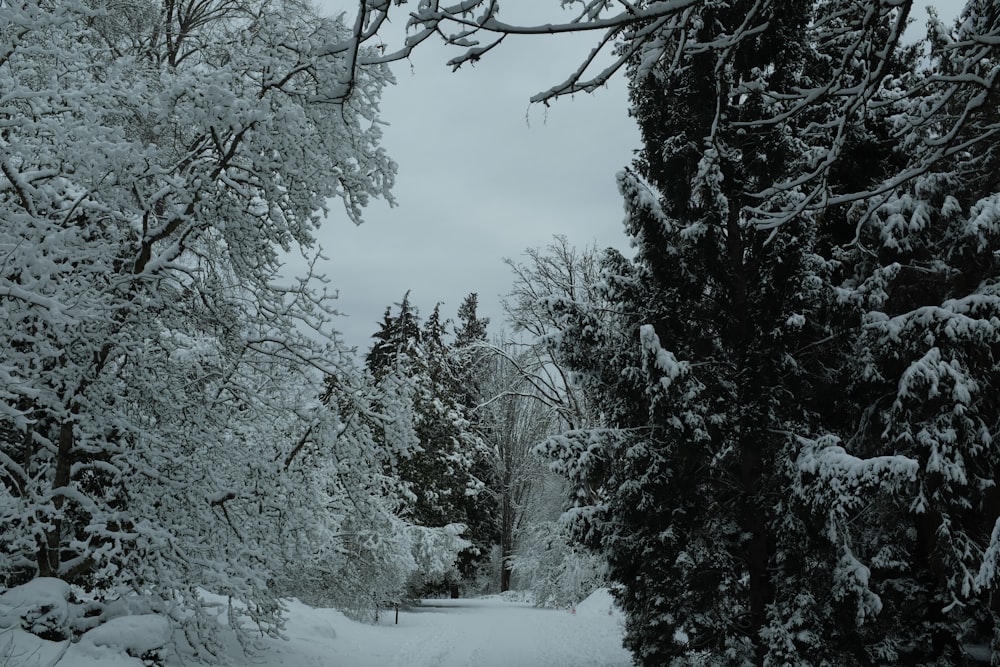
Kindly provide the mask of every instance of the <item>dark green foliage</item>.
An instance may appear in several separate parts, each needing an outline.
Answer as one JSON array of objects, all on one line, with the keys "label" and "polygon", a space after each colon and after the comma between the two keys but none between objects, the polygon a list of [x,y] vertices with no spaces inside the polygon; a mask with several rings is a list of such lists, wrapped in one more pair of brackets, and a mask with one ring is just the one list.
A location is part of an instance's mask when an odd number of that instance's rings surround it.
[{"label": "dark green foliage", "polygon": [[454,329],[454,347],[458,350],[466,349],[478,343],[486,342],[488,332],[489,318],[481,318],[478,314],[478,294],[470,293],[463,301],[457,312],[458,322]]},{"label": "dark green foliage", "polygon": [[373,336],[375,340],[366,358],[366,366],[378,379],[395,366],[403,356],[413,357],[419,348],[421,341],[421,334],[418,314],[409,302],[409,292],[407,292],[400,303],[395,304],[399,313],[393,317],[391,308],[387,306],[380,328]]},{"label": "dark green foliage", "polygon": [[393,371],[412,381],[416,433],[419,440],[420,451],[397,463],[399,476],[408,486],[414,497],[407,516],[416,524],[423,526],[440,526],[463,521],[463,508],[466,491],[473,490],[475,483],[468,472],[475,443],[462,413],[462,406],[456,403],[456,387],[441,336],[442,329],[438,307],[422,327],[417,312],[410,303],[408,292],[397,306],[397,315],[387,309],[381,328],[374,336],[376,342],[367,356],[367,366],[377,379]]},{"label": "dark green foliage", "polygon": [[[762,8],[750,2],[708,3],[672,38],[706,46],[682,49],[677,59],[634,68],[632,104],[645,141],[634,168],[619,179],[628,214],[625,227],[637,250],[634,261],[608,253],[601,308],[566,301],[550,304],[563,323],[557,351],[601,411],[599,429],[568,434],[547,448],[577,486],[581,535],[605,552],[628,618],[626,641],[641,664],[877,664],[891,659],[887,643],[876,640],[879,631],[905,633],[904,608],[879,616],[879,599],[867,584],[877,576],[830,526],[816,500],[838,503],[817,489],[848,488],[854,493],[840,517],[884,532],[884,544],[906,545],[906,529],[897,529],[891,504],[865,502],[871,488],[824,467],[843,452],[836,444],[858,430],[878,397],[848,391],[860,375],[865,338],[873,333],[860,298],[848,298],[855,263],[870,250],[858,243],[843,251],[855,234],[867,195],[854,193],[884,183],[906,164],[893,140],[887,107],[875,105],[845,119],[838,99],[819,96],[804,106],[796,93],[811,86],[846,85],[875,71],[906,80],[911,51],[877,61],[842,60],[838,50],[866,39],[891,41],[893,21],[889,15],[866,24],[837,3],[821,3],[818,18],[812,2],[787,2]],[[824,173],[827,193],[840,204],[823,207],[801,206],[799,214],[776,218],[778,209],[810,195],[809,174]],[[838,150],[818,172],[823,127],[836,127]],[[907,467],[896,460],[883,472],[887,481]],[[773,215],[760,225],[762,192]],[[937,294],[911,281],[901,291]],[[896,593],[899,598],[918,590],[907,584]],[[891,550],[876,555],[880,563],[892,560]],[[829,457],[814,466],[816,451]]]},{"label": "dark green foliage", "polygon": [[[809,424],[812,415],[794,399],[800,384],[824,383],[825,377],[811,375],[791,353],[828,335],[817,314],[827,296],[822,262],[813,256],[815,237],[806,221],[792,221],[769,233],[748,225],[744,210],[753,203],[748,195],[788,178],[798,159],[796,137],[763,121],[781,112],[763,95],[736,93],[759,86],[776,95],[804,76],[808,49],[804,27],[811,10],[808,2],[773,8],[770,29],[737,45],[727,61],[710,51],[690,56],[687,66],[634,83],[633,96],[646,147],[638,164],[642,174],[661,194],[659,207],[633,207],[628,230],[639,242],[638,261],[649,296],[623,309],[642,314],[629,337],[638,342],[639,362],[631,375],[646,396],[647,409],[632,419],[650,429],[613,458],[622,461],[621,480],[609,479],[609,487],[619,489],[608,505],[615,522],[626,521],[620,538],[608,540],[613,572],[626,587],[625,606],[630,613],[628,642],[643,664],[662,664],[703,652],[761,665],[772,653],[764,629],[786,620],[774,602],[801,588],[804,569],[790,570],[786,550],[803,539],[786,519],[782,501],[789,496],[789,440],[782,432]],[[708,7],[693,38],[706,42],[737,31],[747,12],[740,2]],[[785,649],[784,661],[799,662],[812,647],[800,641]],[[622,189],[630,203],[641,201],[639,180],[622,179]]]},{"label": "dark green foliage", "polygon": [[478,317],[478,294],[470,293],[461,303],[457,312],[458,323],[453,326],[454,336],[449,357],[455,379],[455,392],[466,411],[471,428],[484,441],[472,463],[471,473],[483,486],[483,492],[466,496],[464,510],[469,530],[468,539],[473,542],[473,548],[460,555],[459,570],[464,579],[470,580],[475,576],[476,570],[488,557],[493,546],[500,542],[499,502],[495,490],[499,484],[494,466],[490,462],[492,452],[487,444],[481,415],[476,408],[483,399],[482,385],[490,354],[485,348],[488,332],[489,318]]},{"label": "dark green foliage", "polygon": [[[405,378],[412,388],[414,429],[419,442],[419,450],[396,463],[395,473],[407,488],[410,500],[404,516],[419,526],[438,527],[456,523],[466,526],[465,537],[474,545],[460,555],[458,566],[462,576],[470,576],[481,558],[488,555],[497,533],[495,514],[490,512],[490,499],[483,492],[486,467],[484,445],[471,418],[474,396],[469,386],[474,373],[466,347],[458,348],[447,341],[448,321],[442,319],[439,303],[423,323],[406,293],[394,312],[388,308],[367,359],[367,366],[377,379],[393,373]],[[466,298],[463,323],[469,333],[486,324],[475,315],[475,297]],[[431,587],[442,582],[423,582]]]},{"label": "dark green foliage", "polygon": [[[803,496],[838,555],[832,570],[843,627],[855,626],[851,637],[858,653],[874,664],[962,665],[971,646],[997,648],[996,568],[1000,457],[994,443],[1000,391],[1000,301],[998,297],[1000,230],[995,143],[984,138],[999,126],[995,105],[979,106],[984,98],[980,83],[956,75],[995,68],[998,57],[983,45],[983,35],[999,32],[995,7],[970,2],[953,38],[937,31],[932,62],[914,83],[923,96],[898,114],[910,123],[906,148],[922,172],[881,198],[842,214],[857,233],[853,242],[832,250],[838,270],[838,298],[851,317],[841,331],[840,410],[828,412],[828,441],[811,443],[802,451]],[[939,150],[939,136],[954,129],[950,144],[967,149],[929,165],[928,154]],[[903,170],[896,156],[883,179],[891,180]],[[888,135],[886,118],[871,133]]]}]

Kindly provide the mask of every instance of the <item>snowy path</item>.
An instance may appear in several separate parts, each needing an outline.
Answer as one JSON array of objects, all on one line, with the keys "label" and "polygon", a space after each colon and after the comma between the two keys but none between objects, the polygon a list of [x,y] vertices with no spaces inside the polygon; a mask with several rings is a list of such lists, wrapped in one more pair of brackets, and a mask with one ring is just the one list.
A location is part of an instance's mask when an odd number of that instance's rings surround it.
[{"label": "snowy path", "polygon": [[317,667],[626,667],[631,664],[630,656],[621,646],[621,620],[617,611],[609,615],[610,599],[606,593],[599,593],[579,606],[575,615],[565,611],[540,609],[495,597],[465,600],[429,600],[421,608],[400,613],[399,625],[393,625],[392,613],[381,625],[369,626],[353,623],[335,611],[312,609],[296,603],[291,607],[288,630],[289,641],[276,644],[253,661],[255,665]]},{"label": "snowy path", "polygon": [[[626,667],[631,665],[630,655],[621,647],[622,629],[620,614],[611,608],[611,596],[603,589],[579,604],[574,615],[564,610],[548,610],[496,596],[479,599],[426,601],[422,607],[409,611],[401,611],[398,626],[390,612],[377,626],[354,622],[336,610],[311,608],[295,600],[288,602],[287,640],[259,637],[254,655],[246,656],[230,637],[229,645],[219,657],[222,664],[234,667]],[[142,662],[125,654],[119,646],[138,643],[149,630],[149,617],[137,616],[120,619],[135,621],[104,631],[110,642],[81,641],[71,644],[44,641],[15,627],[0,632],[0,667],[142,667]],[[167,667],[203,667],[204,663],[172,654],[166,661]]]}]

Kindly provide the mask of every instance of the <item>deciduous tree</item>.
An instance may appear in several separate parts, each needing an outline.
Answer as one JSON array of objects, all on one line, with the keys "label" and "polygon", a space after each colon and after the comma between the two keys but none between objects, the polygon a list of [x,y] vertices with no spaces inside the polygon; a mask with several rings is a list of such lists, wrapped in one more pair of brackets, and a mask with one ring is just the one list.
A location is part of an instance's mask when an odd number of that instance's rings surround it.
[{"label": "deciduous tree", "polygon": [[302,526],[316,509],[311,499],[298,517],[287,495],[296,442],[312,427],[309,395],[289,391],[288,380],[320,393],[319,377],[356,374],[331,328],[329,303],[303,279],[289,282],[280,279],[278,252],[299,246],[308,255],[326,201],[339,198],[354,220],[370,197],[387,196],[395,169],[378,144],[377,97],[392,77],[381,66],[353,72],[351,59],[322,51],[325,41],[351,32],[340,20],[319,18],[304,3],[165,0],[162,4],[24,1],[0,4],[0,219],[0,584],[11,585],[36,576],[60,577],[106,599],[137,592],[157,601],[158,609],[201,633],[212,626],[198,610],[201,589],[243,600],[251,617],[269,632],[280,623],[277,595],[266,583],[285,564],[274,536],[283,519]]}]

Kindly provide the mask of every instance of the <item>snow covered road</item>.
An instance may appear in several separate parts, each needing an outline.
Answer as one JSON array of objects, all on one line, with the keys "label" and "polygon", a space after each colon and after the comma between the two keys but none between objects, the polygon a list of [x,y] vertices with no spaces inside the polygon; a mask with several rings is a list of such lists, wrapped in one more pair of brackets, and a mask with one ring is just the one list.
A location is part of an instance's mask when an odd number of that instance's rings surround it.
[{"label": "snow covered road", "polygon": [[289,641],[271,644],[270,649],[253,661],[255,665],[310,667],[626,667],[631,664],[630,656],[621,646],[621,618],[617,611],[611,610],[611,597],[601,590],[580,604],[574,614],[561,610],[547,610],[497,597],[462,600],[427,600],[422,608],[400,612],[399,625],[394,625],[392,615],[377,626],[358,625],[332,610],[313,609],[296,603],[291,605],[288,630]]},{"label": "snow covered road", "polygon": [[[607,591],[600,590],[578,605],[573,614],[565,610],[540,609],[502,596],[459,600],[430,600],[418,608],[401,611],[398,626],[389,612],[378,625],[354,622],[336,610],[312,608],[296,600],[289,601],[286,640],[258,636],[255,651],[247,657],[232,638],[214,663],[203,663],[189,655],[183,659],[175,654],[168,655],[165,667],[199,667],[218,663],[234,667],[625,667],[631,665],[630,655],[621,647],[622,620]],[[139,646],[160,624],[149,624],[160,616],[126,616],[75,643],[44,641],[14,626],[0,632],[0,667],[144,667],[141,661],[125,654],[123,646]],[[163,644],[160,636],[151,645]]]}]

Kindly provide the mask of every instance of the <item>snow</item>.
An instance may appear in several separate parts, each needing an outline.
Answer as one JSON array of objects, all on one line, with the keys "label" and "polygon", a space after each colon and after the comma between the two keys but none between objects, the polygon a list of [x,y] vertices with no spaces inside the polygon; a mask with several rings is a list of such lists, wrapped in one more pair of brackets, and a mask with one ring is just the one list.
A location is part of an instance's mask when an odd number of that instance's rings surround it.
[{"label": "snow", "polygon": [[652,356],[653,366],[664,374],[660,379],[660,384],[664,390],[667,390],[675,379],[687,370],[687,364],[677,360],[673,353],[662,348],[660,340],[653,325],[645,324],[640,327],[640,341],[644,350]]},{"label": "snow", "polygon": [[81,640],[81,644],[88,642],[96,646],[104,646],[121,649],[134,656],[139,656],[165,646],[171,638],[171,629],[169,621],[163,616],[155,614],[139,614],[111,619],[86,633]]},{"label": "snow", "polygon": [[390,610],[378,625],[364,625],[353,622],[334,610],[313,609],[294,601],[289,608],[289,643],[276,646],[254,663],[267,667],[282,665],[320,666],[330,664],[331,659],[347,667],[520,667],[610,667],[632,665],[630,654],[621,647],[622,631],[620,615],[612,609],[611,596],[605,591],[599,591],[575,607],[575,612],[536,608],[527,603],[497,596],[473,599],[426,600],[421,607],[400,611],[399,625],[394,625],[394,615]]},{"label": "snow", "polygon": [[[600,589],[568,611],[536,608],[517,595],[489,596],[484,598],[425,600],[422,606],[400,610],[398,626],[390,609],[376,625],[355,622],[336,610],[312,608],[296,600],[289,600],[286,639],[259,639],[256,654],[246,657],[235,642],[222,658],[222,664],[232,666],[252,664],[256,667],[324,667],[335,664],[339,667],[594,667],[625,667],[632,664],[630,655],[622,646],[622,618],[607,590]],[[117,618],[87,633],[78,643],[47,642],[16,628],[0,631],[0,655],[18,655],[24,667],[52,664],[54,660],[71,667],[139,667],[141,661],[124,653],[126,647],[134,654],[166,644],[170,635],[162,617],[148,614]],[[209,664],[167,654],[166,667],[198,667]]]},{"label": "snow", "polygon": [[615,605],[615,601],[609,590],[601,588],[595,591],[589,596],[575,607],[576,614],[581,615],[594,615],[611,616],[622,622],[623,617]]},{"label": "snow", "polygon": [[70,588],[68,584],[56,578],[39,577],[25,584],[5,591],[0,597],[0,632],[12,628],[25,628],[40,634],[50,631],[58,631],[65,626],[70,614],[68,600],[70,596]]},{"label": "snow", "polygon": [[0,595],[0,628],[8,627],[14,615],[23,616],[25,611],[32,608],[50,607],[54,610],[59,610],[64,619],[68,613],[67,601],[70,596],[70,586],[60,579],[44,577],[39,577],[23,585],[12,588]]}]

